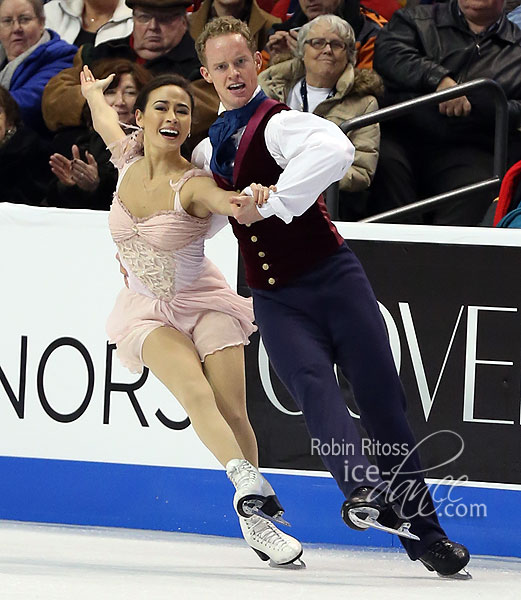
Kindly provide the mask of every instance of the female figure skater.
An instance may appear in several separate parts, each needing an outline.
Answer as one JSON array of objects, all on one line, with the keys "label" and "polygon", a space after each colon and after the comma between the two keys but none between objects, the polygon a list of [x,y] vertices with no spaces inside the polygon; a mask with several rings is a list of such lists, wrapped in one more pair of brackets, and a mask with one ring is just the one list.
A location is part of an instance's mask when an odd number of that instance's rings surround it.
[{"label": "female figure skater", "polygon": [[[302,555],[302,547],[298,541],[277,529],[271,522],[256,512],[281,520],[282,508],[273,490],[257,469],[257,448],[255,435],[248,419],[246,407],[243,347],[254,330],[251,300],[238,296],[227,284],[221,273],[204,255],[204,239],[208,237],[214,214],[232,215],[231,202],[241,204],[241,196],[219,189],[209,174],[196,169],[181,155],[180,148],[190,133],[193,100],[186,80],[176,75],[164,75],[153,80],[140,91],[135,104],[136,123],[142,130],[128,136],[123,132],[114,109],[106,103],[102,93],[114,76],[97,81],[85,66],[80,76],[82,92],[90,107],[94,128],[107,144],[119,173],[115,196],[109,214],[109,226],[123,266],[128,273],[128,285],[119,294],[107,324],[109,338],[116,343],[118,356],[124,365],[135,372],[147,366],[175,396],[185,409],[198,436],[224,467],[236,489],[234,503],[246,541],[262,558],[278,565],[293,563]],[[260,204],[268,197],[269,189],[251,184],[254,200]]]}]

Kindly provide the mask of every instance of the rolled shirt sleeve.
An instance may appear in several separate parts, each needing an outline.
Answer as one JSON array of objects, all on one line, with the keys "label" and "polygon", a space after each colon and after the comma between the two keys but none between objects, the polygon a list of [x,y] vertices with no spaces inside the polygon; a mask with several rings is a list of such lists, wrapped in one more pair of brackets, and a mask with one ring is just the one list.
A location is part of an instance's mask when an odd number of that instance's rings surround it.
[{"label": "rolled shirt sleeve", "polygon": [[[258,208],[260,214],[265,218],[275,215],[286,223],[290,223],[294,217],[303,214],[329,185],[341,179],[354,161],[355,148],[338,126],[317,115],[293,110],[286,110],[276,114],[268,121],[265,131],[266,146],[275,161],[283,170],[276,184],[277,192],[271,192],[268,201],[263,206]],[[212,150],[210,142],[207,137],[194,150],[191,162],[200,168],[209,168]],[[247,187],[245,193],[252,194]]]},{"label": "rolled shirt sleeve", "polygon": [[288,224],[296,216],[303,214],[329,185],[342,178],[354,160],[355,149],[347,137],[336,124],[314,114],[292,110],[279,112],[269,120],[265,130],[265,140],[268,151],[283,170],[276,184],[277,191],[271,194],[266,204],[258,209],[264,218],[275,215]]}]

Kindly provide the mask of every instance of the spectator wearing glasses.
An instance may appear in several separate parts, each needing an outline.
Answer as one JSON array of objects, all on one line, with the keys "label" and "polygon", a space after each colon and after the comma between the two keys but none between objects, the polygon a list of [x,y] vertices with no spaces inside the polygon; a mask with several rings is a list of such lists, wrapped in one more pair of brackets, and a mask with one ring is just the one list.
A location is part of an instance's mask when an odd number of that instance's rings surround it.
[{"label": "spectator wearing glasses", "polygon": [[274,25],[265,50],[270,54],[270,64],[276,64],[291,58],[296,48],[299,28],[318,16],[328,14],[336,14],[348,22],[353,28],[356,37],[357,63],[357,68],[372,68],[375,40],[381,29],[387,21],[382,17],[373,11],[360,4],[360,0],[298,0],[297,8],[292,16],[283,23]]},{"label": "spectator wearing glasses", "polygon": [[79,47],[87,42],[97,45],[112,39],[126,37],[132,33],[132,10],[126,6],[125,0],[52,0],[44,6],[47,27],[58,33],[66,41]]},{"label": "spectator wearing glasses", "polygon": [[58,34],[45,28],[45,17],[41,0],[0,0],[0,85],[7,89],[18,104],[22,119],[26,125],[43,136],[47,133],[42,117],[41,108],[42,93],[47,82],[61,70],[71,66],[76,48],[61,39]]},{"label": "spectator wearing glasses", "polygon": [[[377,96],[383,94],[383,85],[379,76],[370,69],[354,69],[356,63],[355,36],[353,29],[347,22],[335,15],[322,15],[305,24],[299,31],[295,58],[270,67],[259,75],[259,83],[269,97],[285,103],[292,109],[315,113],[338,125],[346,120],[378,109]],[[380,136],[378,123],[349,133],[348,137],[355,148],[354,161],[339,183],[341,195],[340,207],[341,217],[346,220],[357,220],[365,215],[365,193],[371,182],[377,166]]]},{"label": "spectator wearing glasses", "polygon": [[91,67],[99,60],[110,58],[124,58],[141,64],[154,75],[160,75],[166,73],[178,73],[189,79],[199,78],[199,63],[195,50],[195,45],[188,31],[186,8],[191,0],[126,0],[126,4],[133,10],[133,33],[125,38],[115,39],[98,45],[86,44],[80,48],[75,58],[73,67],[63,71],[51,80],[44,91],[42,106],[44,117],[48,127],[54,131],[66,126],[78,126],[81,121],[81,114],[85,101],[81,94],[79,82],[79,75],[84,65]]}]

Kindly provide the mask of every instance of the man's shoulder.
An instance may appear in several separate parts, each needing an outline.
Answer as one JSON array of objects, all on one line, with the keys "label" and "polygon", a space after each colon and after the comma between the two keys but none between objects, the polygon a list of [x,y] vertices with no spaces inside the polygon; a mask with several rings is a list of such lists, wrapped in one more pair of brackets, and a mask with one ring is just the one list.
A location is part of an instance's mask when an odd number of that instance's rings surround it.
[{"label": "man's shoulder", "polygon": [[126,58],[132,61],[135,61],[136,55],[130,44],[131,35],[121,38],[116,38],[102,43],[96,46],[90,43],[83,46],[82,51],[83,62],[89,64],[95,61],[106,58]]},{"label": "man's shoulder", "polygon": [[188,60],[193,58],[197,58],[197,54],[195,48],[195,42],[188,31],[184,35],[178,45],[174,47],[170,50],[164,56],[169,59],[173,61]]},{"label": "man's shoulder", "polygon": [[191,163],[198,168],[203,169],[208,168],[211,157],[212,152],[212,148],[211,143],[209,137],[206,137],[200,142],[196,145],[192,152],[191,159]]}]

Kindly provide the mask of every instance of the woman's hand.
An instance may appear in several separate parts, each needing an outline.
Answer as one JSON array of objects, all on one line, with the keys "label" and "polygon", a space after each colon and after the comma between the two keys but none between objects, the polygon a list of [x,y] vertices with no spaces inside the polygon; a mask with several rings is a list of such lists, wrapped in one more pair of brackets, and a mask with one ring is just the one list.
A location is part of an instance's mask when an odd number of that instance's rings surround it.
[{"label": "woman's hand", "polygon": [[280,54],[293,53],[297,46],[298,31],[284,31],[280,30],[275,32],[270,36],[266,45],[266,50],[273,56]]},{"label": "woman's hand", "polygon": [[87,65],[85,65],[80,73],[81,94],[87,99],[93,93],[97,91],[104,92],[108,87],[116,75],[111,73],[107,78],[100,80],[96,79]]},{"label": "woman's hand", "polygon": [[253,183],[249,186],[253,195],[243,194],[232,197],[229,201],[232,207],[233,215],[238,222],[242,224],[250,224],[261,220],[264,218],[257,209],[265,204],[269,197],[270,191],[276,192],[276,186],[272,185],[268,187],[260,184]]},{"label": "woman's hand", "polygon": [[49,164],[53,173],[63,185],[70,187],[75,185],[75,182],[72,177],[71,173],[71,169],[72,161],[60,154],[56,153],[50,156]]},{"label": "woman's hand", "polygon": [[72,145],[72,161],[59,153],[53,154],[50,158],[50,165],[52,171],[63,185],[70,187],[76,185],[85,191],[94,192],[98,187],[100,182],[97,163],[94,157],[88,152],[86,152],[87,164],[80,157],[80,152],[77,145]]},{"label": "woman's hand", "polygon": [[100,182],[97,162],[93,156],[87,151],[86,152],[87,163],[81,160],[78,147],[75,144],[72,148],[73,158],[71,162],[71,176],[75,184],[84,191],[93,192],[98,188]]}]

